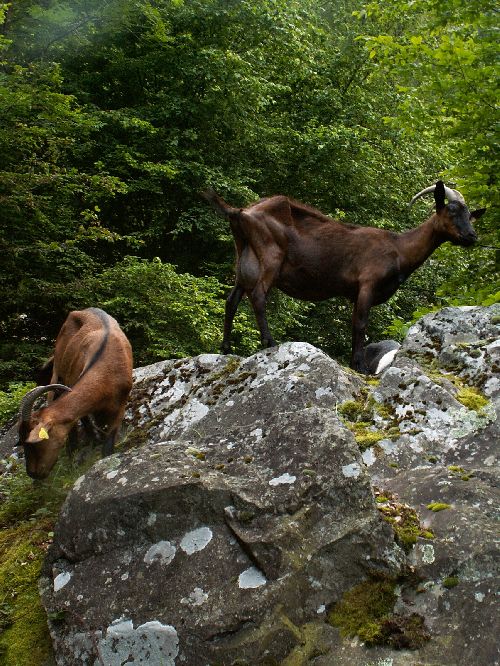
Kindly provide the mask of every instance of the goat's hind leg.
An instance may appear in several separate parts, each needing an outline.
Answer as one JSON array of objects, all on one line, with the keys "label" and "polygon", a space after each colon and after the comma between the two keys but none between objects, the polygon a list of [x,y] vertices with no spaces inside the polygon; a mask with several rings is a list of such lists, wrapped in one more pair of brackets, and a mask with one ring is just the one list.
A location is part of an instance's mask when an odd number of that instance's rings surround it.
[{"label": "goat's hind leg", "polygon": [[117,408],[116,412],[109,412],[106,414],[107,428],[107,432],[102,445],[102,452],[103,458],[113,454],[114,452],[115,443],[117,439],[123,419],[125,411],[125,404]]},{"label": "goat's hind leg", "polygon": [[249,295],[249,299],[253,308],[261,336],[261,343],[264,348],[277,346],[273,338],[269,328],[266,313],[266,304],[268,295],[261,284],[258,284]]},{"label": "goat's hind leg", "polygon": [[231,353],[231,334],[233,321],[239,304],[245,292],[244,288],[240,285],[236,284],[231,291],[226,301],[225,309],[224,330],[224,334],[221,349],[224,354]]}]

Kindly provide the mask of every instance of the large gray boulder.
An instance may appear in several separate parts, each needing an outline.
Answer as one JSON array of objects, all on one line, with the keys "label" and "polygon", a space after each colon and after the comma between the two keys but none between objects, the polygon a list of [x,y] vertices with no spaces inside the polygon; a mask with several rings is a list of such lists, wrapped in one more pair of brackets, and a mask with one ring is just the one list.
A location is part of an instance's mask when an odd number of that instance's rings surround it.
[{"label": "large gray boulder", "polygon": [[[381,496],[395,497],[401,506],[411,506],[419,515],[422,528],[434,532],[433,540],[419,538],[409,554],[409,560],[421,582],[414,590],[406,589],[395,607],[404,613],[417,612],[425,618],[432,639],[415,652],[396,652],[381,648],[368,650],[360,644],[351,644],[347,651],[345,641],[331,640],[331,653],[339,666],[354,666],[386,660],[393,666],[460,666],[464,664],[493,665],[500,663],[500,655],[497,638],[500,628],[496,597],[499,581],[498,536],[498,512],[500,496],[498,489],[498,447],[500,440],[500,395],[499,386],[500,354],[500,306],[470,308],[448,308],[424,317],[412,327],[392,366],[386,370],[370,394],[374,404],[373,431],[387,436],[362,453],[373,481]],[[323,666],[332,663],[326,658],[317,662]]]},{"label": "large gray boulder", "polygon": [[76,483],[63,508],[42,581],[43,600],[48,612],[58,664],[186,664],[279,663],[301,643],[307,623],[324,624],[327,609],[354,585],[371,576],[396,577],[402,570],[405,554],[394,541],[393,532],[376,509],[369,477],[354,438],[338,416],[335,406],[356,396],[364,382],[310,345],[295,342],[243,359],[210,355],[175,362],[169,361],[137,370],[129,416],[129,441],[140,448],[102,460]]},{"label": "large gray boulder", "polygon": [[[99,462],[76,483],[62,510],[53,545],[46,560],[41,585],[58,664],[91,666],[123,664],[249,665],[380,666],[448,666],[500,664],[495,590],[498,586],[497,527],[498,489],[500,306],[480,308],[448,308],[423,318],[412,328],[390,366],[376,380],[359,377],[308,344],[292,342],[247,358],[213,355],[160,363],[137,370],[127,419],[126,451]],[[389,645],[368,646],[353,634],[329,623],[330,613],[347,594],[375,581],[392,581],[396,602],[386,624],[397,628],[418,617],[422,631],[418,642],[395,636]],[[400,524],[409,512],[420,520],[412,543],[403,540]]]}]

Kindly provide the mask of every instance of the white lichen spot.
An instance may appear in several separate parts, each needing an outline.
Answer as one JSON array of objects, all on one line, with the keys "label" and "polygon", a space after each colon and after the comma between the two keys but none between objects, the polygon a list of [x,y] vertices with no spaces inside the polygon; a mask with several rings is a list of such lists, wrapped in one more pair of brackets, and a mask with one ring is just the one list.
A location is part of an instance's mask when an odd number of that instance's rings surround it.
[{"label": "white lichen spot", "polygon": [[189,555],[204,549],[213,538],[213,534],[211,529],[207,527],[201,527],[186,534],[181,541],[180,546],[185,553]]},{"label": "white lichen spot", "polygon": [[114,478],[119,474],[119,470],[112,470],[106,474],[106,478],[109,480],[113,479]]},{"label": "white lichen spot", "polygon": [[481,603],[484,599],[485,598],[485,594],[480,592],[476,592],[474,596],[476,600],[477,601]]},{"label": "white lichen spot", "polygon": [[208,600],[208,594],[204,592],[202,588],[196,587],[189,595],[186,599],[186,597],[182,598],[180,603],[186,605],[196,606],[200,606]]},{"label": "white lichen spot", "polygon": [[260,441],[262,439],[263,433],[262,429],[261,428],[257,428],[250,432],[250,436],[255,437],[256,441]]},{"label": "white lichen spot", "polygon": [[293,484],[296,480],[296,476],[290,475],[289,473],[285,473],[280,476],[281,477],[276,477],[270,480],[269,483],[270,486],[277,486],[283,484]]},{"label": "white lichen spot", "polygon": [[326,387],[326,388],[321,387],[315,391],[315,395],[316,399],[319,399],[324,396],[333,397],[333,392],[331,388],[330,387]]},{"label": "white lichen spot", "polygon": [[435,554],[433,545],[429,544],[425,544],[420,546],[422,558],[422,561],[426,564],[432,564],[435,560]]},{"label": "white lichen spot", "polygon": [[326,608],[327,607],[323,604],[319,606],[317,610],[317,614],[321,614],[325,612]]},{"label": "white lichen spot", "polygon": [[365,449],[362,454],[362,459],[365,465],[369,467],[373,465],[376,461],[376,456],[373,447],[367,449]]},{"label": "white lichen spot", "polygon": [[149,548],[143,559],[146,564],[150,564],[153,562],[159,562],[164,565],[168,565],[174,559],[176,552],[176,548],[170,541],[160,541]]},{"label": "white lichen spot", "polygon": [[124,572],[126,573],[122,574],[121,579],[122,580],[124,581],[128,579],[129,578],[129,574],[128,572]]},{"label": "white lichen spot", "polygon": [[148,516],[147,521],[147,525],[149,526],[153,526],[156,522],[157,518],[157,514],[155,513],[150,513]]},{"label": "white lichen spot", "polygon": [[348,465],[342,466],[342,471],[343,475],[347,478],[357,478],[361,473],[361,468],[359,463],[355,462]]},{"label": "white lichen spot", "polygon": [[310,575],[308,579],[313,589],[322,589],[322,585],[320,581],[316,579],[311,576]]},{"label": "white lichen spot", "polygon": [[85,475],[81,475],[75,482],[73,488],[73,490],[78,491],[83,482],[85,478]]},{"label": "white lichen spot", "polygon": [[128,483],[128,481],[126,477],[121,477],[118,481],[117,483],[124,486]]},{"label": "white lichen spot", "polygon": [[240,573],[238,581],[240,589],[252,589],[260,587],[266,584],[267,581],[264,575],[260,570],[255,567],[251,567]]},{"label": "white lichen spot", "polygon": [[235,403],[234,400],[229,400],[224,404],[228,407],[230,407],[234,406]]},{"label": "white lichen spot", "polygon": [[70,581],[71,577],[71,573],[69,572],[63,572],[61,573],[55,577],[53,584],[54,592],[58,592],[61,589]]},{"label": "white lichen spot", "polygon": [[[121,618],[107,628],[105,637],[99,640],[98,653],[100,661],[108,666],[120,666],[125,663],[139,663],[162,664],[162,666],[174,666],[179,652],[179,641],[176,629],[170,625],[165,625],[155,620],[143,624],[134,629],[132,621]],[[133,655],[133,662],[130,661],[130,655]]]}]

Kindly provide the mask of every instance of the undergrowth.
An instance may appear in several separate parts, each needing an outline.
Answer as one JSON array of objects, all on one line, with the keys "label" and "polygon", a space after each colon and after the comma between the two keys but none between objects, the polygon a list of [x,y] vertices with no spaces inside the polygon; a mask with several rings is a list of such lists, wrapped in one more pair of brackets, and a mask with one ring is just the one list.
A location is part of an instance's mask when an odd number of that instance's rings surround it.
[{"label": "undergrowth", "polygon": [[79,467],[63,455],[46,481],[36,483],[26,475],[23,462],[10,459],[0,477],[0,666],[39,666],[53,664],[50,636],[48,631],[46,615],[39,597],[38,582],[43,560],[53,537],[53,529],[62,504],[73,483],[95,460],[96,454]]}]

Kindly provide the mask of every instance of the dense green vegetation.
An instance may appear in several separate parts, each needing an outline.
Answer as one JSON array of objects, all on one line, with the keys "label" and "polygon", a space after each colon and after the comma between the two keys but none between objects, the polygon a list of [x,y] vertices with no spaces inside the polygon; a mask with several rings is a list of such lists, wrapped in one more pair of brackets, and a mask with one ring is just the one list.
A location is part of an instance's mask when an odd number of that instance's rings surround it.
[{"label": "dense green vegetation", "polygon": [[[401,230],[422,222],[430,204],[421,202],[409,216],[405,206],[414,193],[441,177],[458,186],[473,207],[490,207],[478,224],[482,244],[498,245],[495,220],[499,192],[495,174],[496,69],[495,8],[491,0],[394,0],[364,5],[350,0],[19,0],[0,6],[0,290],[0,389],[31,378],[33,367],[48,354],[56,333],[69,309],[97,304],[116,316],[131,339],[137,365],[168,357],[216,351],[221,337],[224,297],[233,276],[233,248],[227,225],[198,196],[208,183],[235,205],[243,205],[263,195],[285,193],[348,221]],[[496,251],[477,247],[467,251],[444,246],[387,304],[371,312],[371,339],[401,332],[416,310],[448,302],[485,304],[498,298]],[[313,306],[276,294],[271,305],[271,326],[277,340],[304,339],[345,360],[350,346],[350,305],[342,300]],[[245,354],[259,347],[252,312],[243,308],[236,321],[235,351]]]}]

